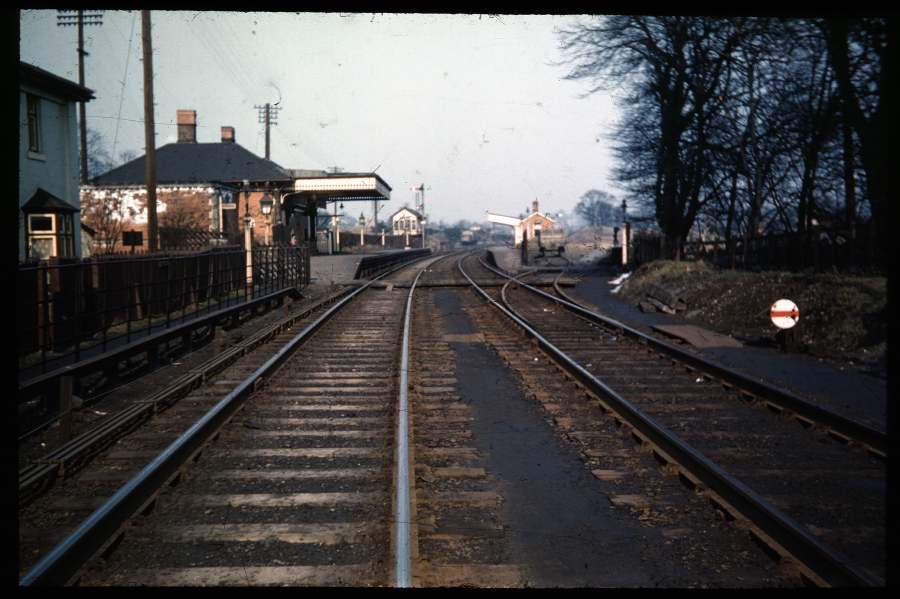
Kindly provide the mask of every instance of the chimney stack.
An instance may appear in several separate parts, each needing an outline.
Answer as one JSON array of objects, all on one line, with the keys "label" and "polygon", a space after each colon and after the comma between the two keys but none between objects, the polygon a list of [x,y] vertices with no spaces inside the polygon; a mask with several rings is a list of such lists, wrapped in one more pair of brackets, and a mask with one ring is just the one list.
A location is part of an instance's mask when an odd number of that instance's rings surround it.
[{"label": "chimney stack", "polygon": [[230,126],[221,126],[221,142],[226,143],[235,143],[235,131],[234,127]]},{"label": "chimney stack", "polygon": [[538,208],[538,201],[539,200],[535,199],[532,204],[532,212],[534,212],[535,213],[539,211]]},{"label": "chimney stack", "polygon": [[179,109],[177,112],[177,139],[178,143],[196,143],[196,110]]}]

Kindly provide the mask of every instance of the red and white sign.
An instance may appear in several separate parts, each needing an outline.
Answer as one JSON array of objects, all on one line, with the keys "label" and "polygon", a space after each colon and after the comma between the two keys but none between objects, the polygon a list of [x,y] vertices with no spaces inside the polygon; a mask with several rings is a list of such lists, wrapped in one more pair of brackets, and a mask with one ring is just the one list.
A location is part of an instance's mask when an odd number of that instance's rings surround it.
[{"label": "red and white sign", "polygon": [[784,329],[788,329],[796,325],[799,320],[799,309],[796,304],[789,300],[785,299],[780,299],[771,306],[770,315],[773,324],[779,328]]}]

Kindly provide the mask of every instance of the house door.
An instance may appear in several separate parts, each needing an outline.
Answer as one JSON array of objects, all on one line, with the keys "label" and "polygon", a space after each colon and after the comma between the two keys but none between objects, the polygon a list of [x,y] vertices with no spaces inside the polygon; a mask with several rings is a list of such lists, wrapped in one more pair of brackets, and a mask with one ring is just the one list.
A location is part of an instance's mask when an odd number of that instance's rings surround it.
[{"label": "house door", "polygon": [[238,221],[237,209],[234,207],[229,208],[223,205],[222,214],[222,221],[223,219],[222,228],[223,232],[228,239],[238,236],[240,232]]}]

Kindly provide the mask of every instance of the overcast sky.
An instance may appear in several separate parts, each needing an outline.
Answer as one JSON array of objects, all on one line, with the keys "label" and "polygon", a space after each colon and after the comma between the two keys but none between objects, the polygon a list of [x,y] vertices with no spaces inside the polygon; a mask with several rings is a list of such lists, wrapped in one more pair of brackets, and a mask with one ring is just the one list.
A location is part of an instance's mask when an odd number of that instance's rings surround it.
[{"label": "overcast sky", "polygon": [[[285,168],[327,169],[336,166],[348,171],[376,171],[394,190],[383,217],[415,199],[411,186],[426,183],[426,210],[431,221],[484,220],[485,209],[516,216],[537,197],[542,211],[572,210],[582,194],[590,188],[614,191],[607,179],[611,167],[606,135],[616,116],[611,97],[600,94],[581,99],[586,83],[563,81],[566,68],[552,65],[561,58],[554,28],[572,24],[576,16],[507,16],[449,15],[152,11],[156,147],[176,141],[176,109],[196,109],[199,142],[219,142],[221,125],[235,126],[237,142],[261,157],[265,154],[264,133],[254,106],[275,102],[282,108],[271,134],[271,159]],[[101,132],[112,155],[128,150],[144,154],[141,18],[139,12],[104,11],[102,25],[85,27],[86,83],[97,98],[87,104],[88,127]],[[77,82],[76,27],[57,27],[57,10],[26,10],[21,13],[20,59]]]}]

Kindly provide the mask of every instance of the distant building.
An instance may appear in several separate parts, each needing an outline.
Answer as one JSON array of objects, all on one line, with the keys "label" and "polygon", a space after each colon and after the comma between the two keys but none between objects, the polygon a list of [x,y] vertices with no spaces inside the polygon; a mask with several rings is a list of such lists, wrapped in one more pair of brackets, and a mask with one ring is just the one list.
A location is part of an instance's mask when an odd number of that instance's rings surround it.
[{"label": "distant building", "polygon": [[78,257],[82,255],[79,221],[79,150],[76,106],[79,101],[88,101],[94,98],[92,90],[21,61],[18,68],[19,80],[19,168],[18,193],[19,197],[18,254],[19,260],[59,257]]},{"label": "distant building", "polygon": [[538,206],[538,201],[536,198],[532,204],[532,211],[523,218],[511,217],[487,212],[489,222],[513,227],[514,243],[516,247],[521,245],[523,238],[526,234],[529,241],[536,239],[536,237],[548,231],[558,231],[554,220],[540,212]]},{"label": "distant building", "polygon": [[423,215],[416,211],[405,206],[391,216],[391,224],[392,234],[396,236],[409,234],[411,236],[421,235]]}]

